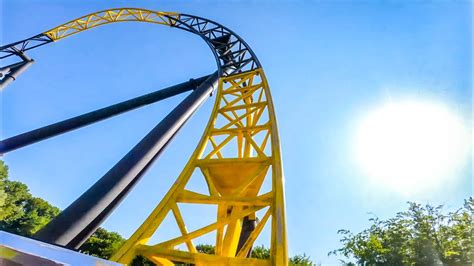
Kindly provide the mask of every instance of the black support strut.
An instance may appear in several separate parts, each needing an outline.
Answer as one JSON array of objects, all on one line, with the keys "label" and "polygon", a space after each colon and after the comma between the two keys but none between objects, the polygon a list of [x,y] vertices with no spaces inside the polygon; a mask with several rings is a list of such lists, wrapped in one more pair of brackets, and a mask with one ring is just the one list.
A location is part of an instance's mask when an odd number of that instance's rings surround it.
[{"label": "black support strut", "polygon": [[40,128],[8,138],[0,142],[0,155],[28,145],[74,130],[91,124],[111,117],[164,99],[174,96],[187,91],[193,90],[209,77],[210,75],[194,79],[157,91],[122,102],[94,111],[78,116]]},{"label": "black support strut", "polygon": [[218,76],[216,72],[208,78],[189,95],[116,164],[98,181],[48,224],[35,234],[34,238],[42,241],[60,245],[74,249],[79,247],[97,228],[123,199],[165,147],[176,133],[199,107],[211,94],[217,85]]},{"label": "black support strut", "polygon": [[[242,227],[236,252],[236,256],[250,236],[250,234],[254,231],[257,224],[257,220],[256,219],[252,219],[251,220],[249,216],[245,216],[242,222]],[[251,247],[246,255],[246,257],[250,258],[252,251],[252,247]]]}]

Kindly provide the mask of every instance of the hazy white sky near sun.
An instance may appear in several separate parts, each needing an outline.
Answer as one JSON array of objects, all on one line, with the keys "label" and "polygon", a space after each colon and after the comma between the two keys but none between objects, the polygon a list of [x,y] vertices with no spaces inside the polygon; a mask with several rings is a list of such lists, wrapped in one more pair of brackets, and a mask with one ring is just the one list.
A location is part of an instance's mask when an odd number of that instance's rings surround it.
[{"label": "hazy white sky near sun", "polygon": [[[471,114],[472,108],[472,7],[470,1],[392,1],[317,1],[234,1],[227,3],[220,1],[51,1],[1,0],[0,5],[0,41],[2,45],[32,36],[77,17],[102,9],[127,6],[193,14],[211,19],[228,26],[247,41],[263,64],[275,103],[280,132],[286,183],[287,219],[290,255],[306,253],[316,262],[326,264],[338,263],[338,257],[327,257],[328,252],[339,247],[338,229],[361,230],[367,226],[372,213],[385,219],[406,208],[406,201],[446,205],[448,209],[457,209],[472,192]],[[215,71],[215,63],[210,51],[198,37],[168,27],[136,23],[123,23],[98,28],[31,51],[29,55],[37,61],[32,67],[2,93],[2,139],[14,135]],[[96,181],[184,97],[180,96],[11,153],[3,158],[9,166],[12,178],[26,183],[34,194],[63,209]],[[194,116],[134,190],[108,220],[104,226],[127,237],[137,228],[165,193],[185,164],[203,131],[213,103],[211,99]],[[189,218],[201,223],[214,211],[189,209]],[[393,142],[406,133],[410,144],[424,149],[410,149]],[[450,142],[451,136],[468,134],[468,140],[458,144]],[[398,167],[396,159],[406,164],[416,163],[414,172]],[[438,185],[424,188],[415,178]],[[454,170],[444,171],[444,163],[454,164]],[[401,152],[381,156],[388,148]],[[457,145],[463,149],[442,153]],[[409,127],[417,130],[395,131]],[[356,149],[362,143],[366,149]],[[433,179],[442,172],[442,178]],[[441,139],[435,146],[430,143]]]},{"label": "hazy white sky near sun", "polygon": [[428,193],[434,190],[439,190],[452,179],[452,175],[461,169],[466,165],[470,149],[470,137],[466,123],[459,114],[455,113],[442,103],[418,101],[401,101],[389,102],[368,114],[359,124],[356,134],[356,150],[354,155],[363,170],[374,184],[383,185],[386,189],[390,189],[408,196],[413,196],[419,193]]}]

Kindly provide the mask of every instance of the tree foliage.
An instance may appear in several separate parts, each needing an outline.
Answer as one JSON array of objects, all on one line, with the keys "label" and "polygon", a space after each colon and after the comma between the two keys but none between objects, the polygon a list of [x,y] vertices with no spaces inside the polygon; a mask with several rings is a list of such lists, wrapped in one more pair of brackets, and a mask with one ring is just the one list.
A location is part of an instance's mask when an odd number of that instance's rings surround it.
[{"label": "tree foliage", "polygon": [[[45,225],[60,212],[59,208],[53,206],[46,201],[40,198],[32,196],[27,186],[21,182],[8,180],[8,167],[0,159],[0,230],[27,237],[32,235]],[[113,232],[109,232],[104,229],[100,228],[81,246],[80,250],[84,253],[107,259],[121,246],[124,240],[119,234]]]},{"label": "tree foliage", "polygon": [[310,266],[314,265],[310,258],[310,257],[305,254],[301,255],[296,255],[290,258],[289,261],[289,265],[292,266]]},{"label": "tree foliage", "polygon": [[270,257],[270,249],[265,247],[266,246],[260,245],[262,246],[256,246],[252,248],[251,256],[252,258],[263,259],[269,259]]},{"label": "tree foliage", "polygon": [[472,265],[474,248],[472,236],[473,232],[472,223],[472,216],[474,208],[474,201],[472,197],[464,202],[464,206],[456,211],[443,214],[443,206],[434,207],[429,205],[423,206],[409,201],[408,211],[400,212],[393,218],[386,220],[375,218],[370,219],[373,225],[359,233],[355,234],[348,230],[339,230],[339,234],[343,236],[341,240],[342,247],[329,253],[331,254],[342,255],[348,258],[354,258],[359,265],[437,265],[441,264],[448,265]]},{"label": "tree foliage", "polygon": [[[82,252],[86,254],[105,259],[110,259],[115,252],[125,243],[125,239],[118,233],[109,231],[103,228],[98,228],[93,234],[79,249]],[[129,264],[132,266],[156,266],[156,264],[149,260],[145,257],[139,255],[135,257],[133,261]]]},{"label": "tree foliage", "polygon": [[[296,255],[290,258],[289,261],[289,265],[292,266],[309,266],[313,265],[312,260],[311,262],[310,257],[305,254],[301,255]],[[270,257],[270,249],[262,245],[258,246],[253,247],[251,255],[252,258],[263,259],[269,259]],[[205,244],[197,244],[196,247],[197,251],[201,253],[208,254],[215,254],[215,248],[213,245]]]},{"label": "tree foliage", "polygon": [[[301,255],[296,255],[290,258],[289,259],[289,265],[292,266],[310,266],[314,265],[310,258],[310,257],[305,254]],[[251,256],[252,258],[265,259],[269,259],[270,257],[270,249],[265,247],[266,246],[260,245],[262,246],[255,246],[252,250]]]},{"label": "tree foliage", "polygon": [[9,232],[24,236],[30,236],[33,234],[46,224],[59,213],[59,209],[53,206],[46,201],[40,198],[32,196],[27,186],[21,182],[8,180],[8,168],[3,161],[0,161],[0,230]]},{"label": "tree foliage", "polygon": [[102,228],[98,228],[95,232],[79,249],[87,254],[106,259],[109,259],[122,245],[126,240],[116,232],[110,232]]},{"label": "tree foliage", "polygon": [[196,249],[199,253],[210,254],[215,254],[215,247],[213,245],[207,244],[198,244],[197,246],[196,244]]},{"label": "tree foliage", "polygon": [[4,162],[0,160],[0,220],[2,220],[3,219],[5,214],[4,214],[3,210],[4,208],[7,195],[5,191],[5,180],[7,179],[8,175],[8,168],[4,163]]},{"label": "tree foliage", "polygon": [[140,255],[136,257],[135,258],[130,265],[133,266],[155,266],[157,265],[145,257]]}]

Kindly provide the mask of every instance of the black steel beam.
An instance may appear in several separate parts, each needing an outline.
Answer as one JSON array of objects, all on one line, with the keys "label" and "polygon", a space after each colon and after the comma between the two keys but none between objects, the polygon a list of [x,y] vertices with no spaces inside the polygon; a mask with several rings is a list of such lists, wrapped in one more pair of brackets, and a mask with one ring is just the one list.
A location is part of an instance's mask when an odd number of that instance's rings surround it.
[{"label": "black steel beam", "polygon": [[122,102],[81,115],[59,122],[43,127],[8,138],[0,142],[0,155],[28,145],[74,130],[91,124],[114,116],[173,96],[181,93],[195,89],[204,81],[212,75],[208,75],[196,79],[192,79],[188,81],[157,91]]},{"label": "black steel beam", "polygon": [[[242,222],[242,227],[236,252],[236,254],[240,251],[243,246],[250,236],[250,235],[255,229],[257,224],[257,220],[253,219],[252,218],[251,220],[249,216],[245,216]],[[251,247],[246,256],[246,257],[250,258],[252,251],[252,247]]]},{"label": "black steel beam", "polygon": [[182,127],[164,144],[164,145],[158,152],[156,155],[144,169],[138,173],[136,178],[131,181],[105,209],[99,214],[79,233],[68,243],[67,247],[74,249],[79,249],[82,244],[95,232],[97,228],[113,211],[120,203],[123,198],[129,193],[142,177],[157,158],[161,155],[172,140],[177,134]]},{"label": "black steel beam", "polygon": [[113,167],[97,182],[48,224],[34,235],[36,239],[74,249],[79,247],[97,228],[123,199],[165,147],[170,140],[198,108],[211,94],[217,85],[218,77],[216,72],[200,85],[175,108]]}]

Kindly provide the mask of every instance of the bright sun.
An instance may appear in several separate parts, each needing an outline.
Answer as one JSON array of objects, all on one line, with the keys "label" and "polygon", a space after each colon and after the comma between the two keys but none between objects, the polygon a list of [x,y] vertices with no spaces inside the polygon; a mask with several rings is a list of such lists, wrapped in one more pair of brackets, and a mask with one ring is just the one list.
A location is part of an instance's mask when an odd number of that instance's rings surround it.
[{"label": "bright sun", "polygon": [[470,148],[469,136],[462,120],[452,112],[444,105],[426,102],[406,101],[395,103],[390,103],[377,109],[360,121],[356,137],[356,157],[365,173],[373,183],[380,184],[399,192],[407,194],[439,188],[447,182],[451,182],[458,170],[463,166]]}]

